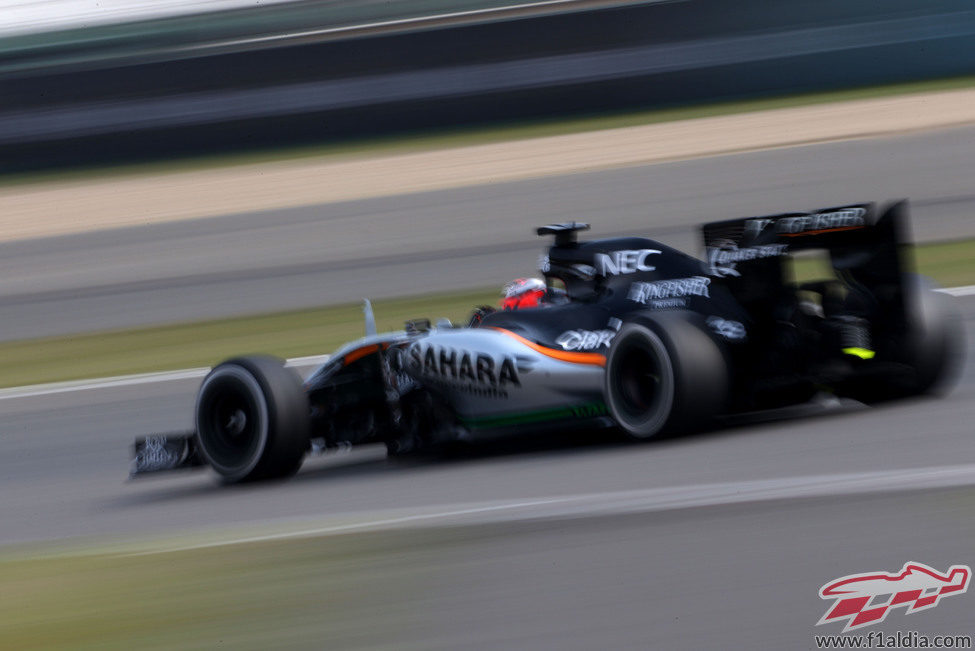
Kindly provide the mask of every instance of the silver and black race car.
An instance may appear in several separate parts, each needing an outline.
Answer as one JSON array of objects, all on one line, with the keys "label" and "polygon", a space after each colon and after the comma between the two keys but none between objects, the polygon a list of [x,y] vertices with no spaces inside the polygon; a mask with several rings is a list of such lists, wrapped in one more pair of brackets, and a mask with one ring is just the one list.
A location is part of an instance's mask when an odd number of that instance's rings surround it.
[{"label": "silver and black race car", "polygon": [[[538,306],[513,310],[477,309],[467,326],[411,320],[403,331],[377,334],[367,301],[367,336],[340,348],[303,381],[279,359],[241,356],[214,367],[198,390],[194,432],[149,436],[136,441],[132,475],[209,464],[226,483],[286,477],[295,473],[308,453],[380,441],[394,454],[446,443],[578,428],[600,428],[636,439],[647,439],[709,427],[725,416],[801,403],[822,391],[870,403],[931,392],[946,384],[962,353],[962,331],[948,297],[911,272],[911,249],[906,240],[907,204],[899,201],[880,209],[873,203],[704,224],[704,261],[655,241],[638,237],[578,241],[587,224],[565,223],[538,228],[538,234],[555,236],[539,266],[548,288]],[[824,280],[796,282],[795,260],[809,250],[825,251],[831,270]]]}]

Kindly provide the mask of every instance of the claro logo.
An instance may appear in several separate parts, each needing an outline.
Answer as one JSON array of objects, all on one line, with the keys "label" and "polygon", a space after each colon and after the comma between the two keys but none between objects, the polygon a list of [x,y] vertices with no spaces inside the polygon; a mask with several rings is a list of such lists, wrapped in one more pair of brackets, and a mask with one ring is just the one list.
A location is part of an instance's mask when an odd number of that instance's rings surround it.
[{"label": "claro logo", "polygon": [[655,266],[647,265],[648,256],[660,254],[661,250],[647,249],[639,250],[624,250],[614,251],[608,254],[604,253],[597,253],[595,257],[596,268],[600,275],[619,275],[651,271],[655,270]]},{"label": "claro logo", "polygon": [[610,318],[606,329],[598,330],[571,330],[561,333],[555,342],[565,350],[571,351],[582,350],[592,350],[600,348],[608,348],[612,340],[618,332],[622,324],[622,320],[615,318]]}]

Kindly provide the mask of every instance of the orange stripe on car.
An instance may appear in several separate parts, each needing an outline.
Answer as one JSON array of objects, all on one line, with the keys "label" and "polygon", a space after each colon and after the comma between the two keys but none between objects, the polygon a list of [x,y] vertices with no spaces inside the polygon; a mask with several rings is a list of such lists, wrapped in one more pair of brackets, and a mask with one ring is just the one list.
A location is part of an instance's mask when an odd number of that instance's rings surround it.
[{"label": "orange stripe on car", "polygon": [[[369,345],[352,351],[344,356],[344,365],[350,364],[370,354],[377,352],[380,348],[380,344],[376,344],[372,345]],[[385,348],[389,346],[385,345],[382,347]]]},{"label": "orange stripe on car", "polygon": [[838,227],[818,230],[795,233],[781,233],[782,236],[787,237],[796,237],[820,235],[822,234],[861,229],[865,227],[861,225],[856,226],[852,226]]},{"label": "orange stripe on car", "polygon": [[494,327],[492,329],[512,338],[542,355],[562,361],[578,364],[594,365],[604,367],[606,363],[606,356],[596,353],[573,352],[554,349],[542,346],[508,330],[501,328]]}]

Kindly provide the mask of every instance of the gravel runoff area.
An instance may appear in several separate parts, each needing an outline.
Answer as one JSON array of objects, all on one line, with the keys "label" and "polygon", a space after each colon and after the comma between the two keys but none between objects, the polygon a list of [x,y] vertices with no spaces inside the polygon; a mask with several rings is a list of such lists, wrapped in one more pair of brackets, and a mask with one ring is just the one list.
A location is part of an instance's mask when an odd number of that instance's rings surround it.
[{"label": "gravel runoff area", "polygon": [[47,181],[0,187],[0,241],[5,241],[215,216],[248,211],[269,210],[435,190],[771,148],[886,135],[975,123],[975,88],[769,110],[521,140],[387,155],[333,156],[158,173],[140,173],[83,180]]}]

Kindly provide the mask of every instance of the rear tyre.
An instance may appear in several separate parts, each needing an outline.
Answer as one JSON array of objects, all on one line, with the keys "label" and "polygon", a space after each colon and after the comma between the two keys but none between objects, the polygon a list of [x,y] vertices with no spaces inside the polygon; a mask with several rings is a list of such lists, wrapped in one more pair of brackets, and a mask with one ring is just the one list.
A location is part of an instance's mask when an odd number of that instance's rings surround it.
[{"label": "rear tyre", "polygon": [[909,369],[908,373],[891,375],[867,382],[849,392],[849,396],[867,403],[875,403],[925,394],[939,394],[950,388],[964,360],[965,349],[964,330],[952,296],[934,290],[934,285],[924,277],[909,274],[905,279],[905,308],[907,313],[908,331],[904,338],[894,348],[897,362],[903,363]]},{"label": "rear tyre", "polygon": [[908,361],[914,371],[914,375],[907,388],[910,395],[937,393],[949,389],[963,362],[965,350],[963,325],[952,296],[930,289],[917,287],[913,300],[908,301],[909,318],[913,326],[906,352],[909,356]]},{"label": "rear tyre", "polygon": [[297,373],[285,367],[282,360],[270,357],[254,356],[231,359],[217,366],[206,377],[198,393],[196,408],[196,424],[199,447],[205,459],[226,483],[232,483],[288,477],[297,472],[307,449],[309,437],[309,409],[306,392]]},{"label": "rear tyre", "polygon": [[641,316],[623,325],[608,352],[604,385],[604,395],[608,411],[624,434],[630,438],[644,440],[690,431],[710,425],[717,414],[725,409],[728,390],[728,366],[722,351],[708,333],[687,314],[678,312],[661,313],[650,316]]}]

